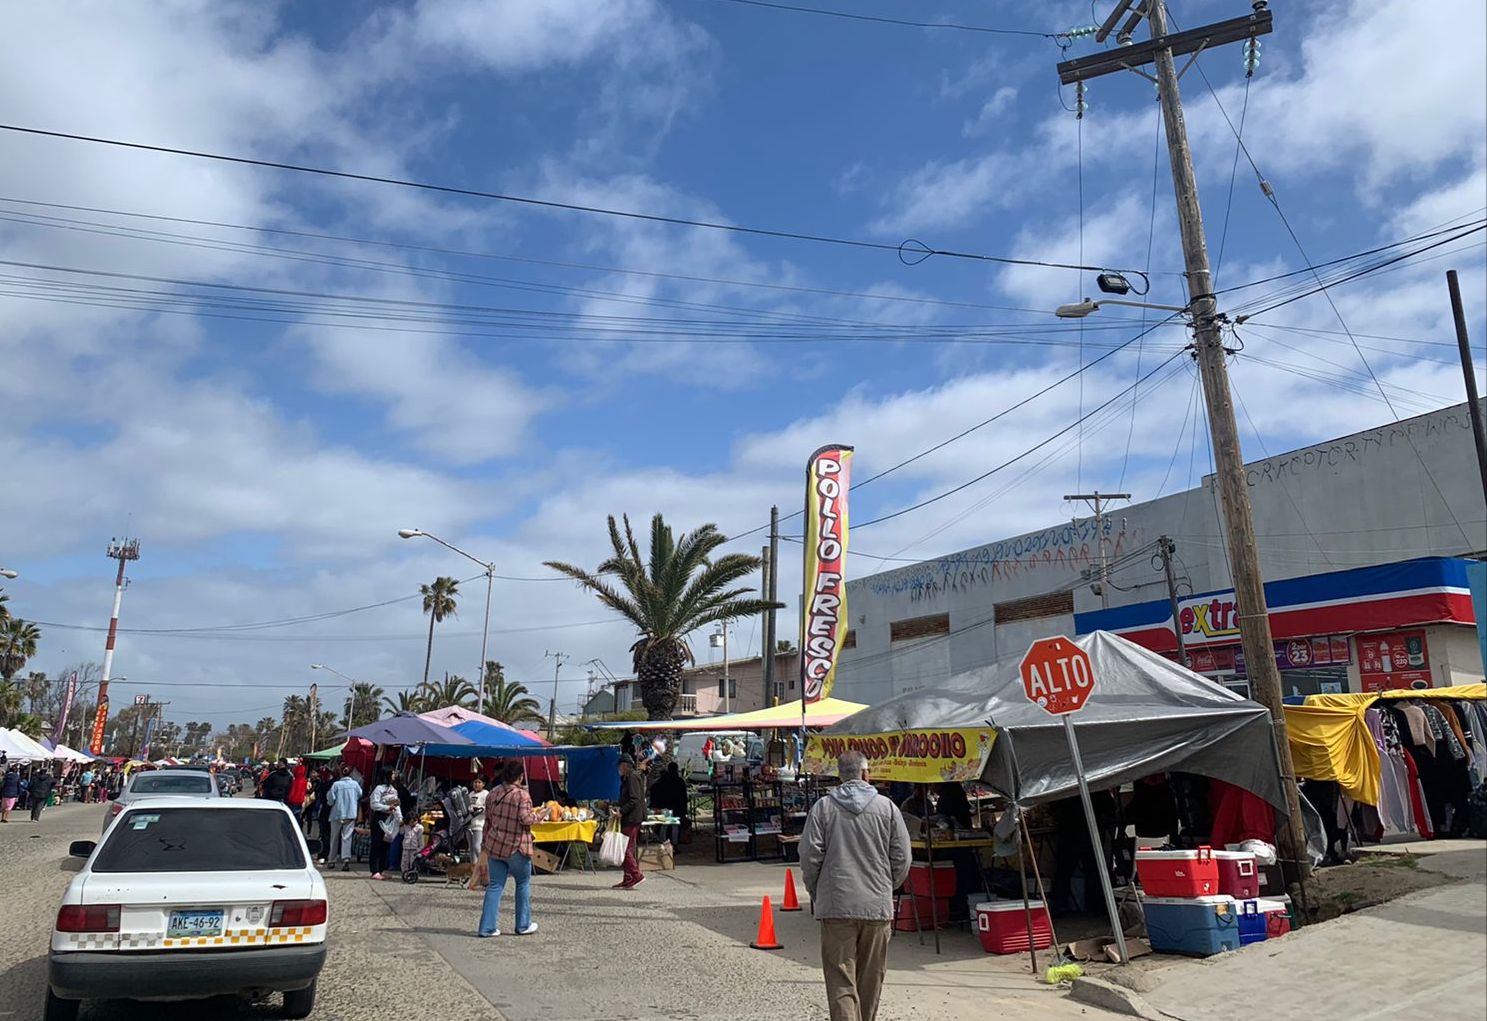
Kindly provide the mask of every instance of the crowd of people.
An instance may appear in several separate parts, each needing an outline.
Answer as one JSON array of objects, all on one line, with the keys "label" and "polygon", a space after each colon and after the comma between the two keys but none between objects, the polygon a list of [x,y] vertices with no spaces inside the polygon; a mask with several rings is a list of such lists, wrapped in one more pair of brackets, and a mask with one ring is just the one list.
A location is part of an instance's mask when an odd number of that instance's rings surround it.
[{"label": "crowd of people", "polygon": [[32,822],[38,822],[44,809],[54,801],[73,800],[84,803],[101,802],[119,793],[124,782],[123,771],[116,766],[78,763],[58,764],[50,762],[14,763],[0,753],[0,823],[10,823],[15,810],[28,811]]}]

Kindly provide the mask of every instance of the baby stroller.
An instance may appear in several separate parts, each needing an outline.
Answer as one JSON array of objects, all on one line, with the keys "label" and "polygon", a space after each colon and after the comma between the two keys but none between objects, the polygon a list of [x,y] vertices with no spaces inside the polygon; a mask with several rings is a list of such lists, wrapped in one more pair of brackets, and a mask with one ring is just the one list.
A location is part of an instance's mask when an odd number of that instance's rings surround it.
[{"label": "baby stroller", "polygon": [[445,876],[449,866],[467,860],[465,849],[468,842],[471,815],[467,791],[461,787],[456,787],[440,800],[445,816],[444,822],[427,840],[424,847],[413,857],[411,867],[401,872],[404,883],[416,883],[421,875]]}]

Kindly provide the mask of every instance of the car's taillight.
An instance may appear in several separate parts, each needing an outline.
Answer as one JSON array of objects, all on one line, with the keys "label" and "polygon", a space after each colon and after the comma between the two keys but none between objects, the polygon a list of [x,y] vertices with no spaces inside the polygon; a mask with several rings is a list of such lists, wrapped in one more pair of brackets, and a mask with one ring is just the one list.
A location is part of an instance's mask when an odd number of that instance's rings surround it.
[{"label": "car's taillight", "polygon": [[110,815],[116,815],[123,811],[124,806],[116,801],[110,804]]},{"label": "car's taillight", "polygon": [[288,900],[273,902],[269,923],[271,927],[286,927],[309,926],[325,924],[328,916],[328,906],[326,900]]},{"label": "car's taillight", "polygon": [[59,910],[56,923],[56,930],[60,932],[87,933],[115,933],[119,931],[121,905],[63,905]]}]

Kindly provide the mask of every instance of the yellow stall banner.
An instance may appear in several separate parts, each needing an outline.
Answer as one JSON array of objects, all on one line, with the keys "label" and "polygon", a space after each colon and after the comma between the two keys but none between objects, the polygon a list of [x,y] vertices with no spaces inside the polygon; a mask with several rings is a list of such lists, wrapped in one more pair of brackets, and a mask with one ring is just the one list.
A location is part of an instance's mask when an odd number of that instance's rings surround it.
[{"label": "yellow stall banner", "polygon": [[837,757],[847,750],[859,750],[868,760],[872,779],[922,783],[979,780],[996,737],[996,729],[989,727],[909,729],[887,733],[855,735],[812,735],[807,742],[803,769],[810,775],[836,775]]}]

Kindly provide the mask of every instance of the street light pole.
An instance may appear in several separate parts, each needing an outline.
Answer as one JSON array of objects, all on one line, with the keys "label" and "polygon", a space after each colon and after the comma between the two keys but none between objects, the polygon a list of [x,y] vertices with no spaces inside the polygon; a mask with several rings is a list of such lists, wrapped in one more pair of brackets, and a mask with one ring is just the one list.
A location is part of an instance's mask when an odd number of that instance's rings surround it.
[{"label": "street light pole", "polygon": [[430,533],[417,529],[400,529],[397,534],[401,538],[408,539],[420,537],[428,538],[473,562],[482,567],[487,579],[487,590],[480,662],[477,674],[478,698],[477,711],[483,713],[485,705],[486,687],[486,667],[493,582],[495,563],[483,561],[464,550]]}]

